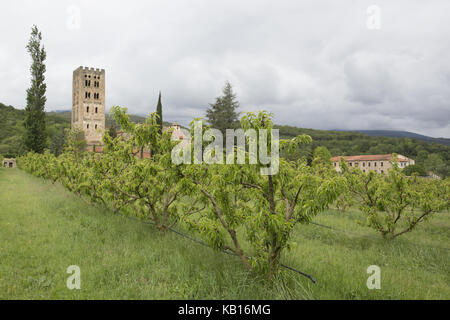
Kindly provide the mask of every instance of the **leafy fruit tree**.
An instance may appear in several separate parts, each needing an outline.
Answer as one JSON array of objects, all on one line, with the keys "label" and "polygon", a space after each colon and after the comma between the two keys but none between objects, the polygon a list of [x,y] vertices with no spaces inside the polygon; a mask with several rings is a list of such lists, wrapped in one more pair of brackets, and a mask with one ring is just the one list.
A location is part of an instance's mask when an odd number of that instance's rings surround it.
[{"label": "leafy fruit tree", "polygon": [[352,194],[346,190],[345,191],[345,186],[342,188],[344,188],[341,193],[337,198],[335,202],[336,209],[340,211],[340,212],[344,212],[349,208],[355,204],[355,201]]},{"label": "leafy fruit tree", "polygon": [[[382,233],[386,237],[395,237],[409,231],[433,214],[449,207],[450,179],[442,180],[424,179],[416,176],[406,177],[395,164],[389,174],[363,173],[358,169],[348,168],[345,162],[341,163],[343,174],[338,174],[331,165],[316,163],[310,167],[305,160],[278,159],[272,151],[279,148],[288,154],[312,140],[308,135],[301,135],[288,140],[278,141],[270,115],[265,112],[247,113],[241,120],[244,144],[232,145],[232,150],[221,151],[219,147],[210,148],[210,140],[220,146],[221,140],[205,126],[200,136],[195,133],[196,122],[191,123],[191,136],[193,140],[182,152],[191,157],[197,153],[196,146],[206,147],[200,162],[190,164],[173,162],[173,152],[177,143],[171,140],[171,131],[160,133],[156,113],[151,114],[143,124],[133,124],[123,108],[113,107],[112,116],[121,126],[125,134],[113,140],[108,133],[104,135],[103,153],[87,152],[81,131],[68,131],[65,152],[58,157],[48,152],[41,154],[30,152],[25,156],[18,159],[18,166],[38,176],[61,182],[65,187],[81,196],[125,214],[152,221],[160,231],[166,231],[180,220],[196,231],[216,249],[226,250],[237,255],[248,270],[266,272],[271,279],[279,269],[283,255],[291,244],[291,233],[298,223],[309,223],[313,217],[328,207],[345,189],[360,197],[362,210],[367,213],[369,225]],[[156,151],[150,158],[140,159],[135,155],[143,148],[151,148]],[[226,165],[210,159],[225,160]],[[267,162],[268,149],[270,154],[271,161]]]},{"label": "leafy fruit tree", "polygon": [[30,54],[32,59],[32,64],[30,69],[31,73],[31,87],[27,91],[27,105],[25,109],[25,118],[24,123],[25,129],[24,142],[27,149],[38,153],[42,153],[46,147],[46,142],[47,138],[46,133],[46,116],[44,111],[46,100],[46,87],[44,74],[46,70],[44,62],[46,58],[46,52],[44,48],[41,44],[42,37],[41,33],[36,26],[33,25],[30,39],[26,48]]},{"label": "leafy fruit tree", "polygon": [[111,125],[109,129],[108,130],[108,134],[112,139],[113,137],[113,139],[117,137],[117,131],[115,125]]},{"label": "leafy fruit tree", "polygon": [[312,165],[314,166],[318,166],[320,165],[329,167],[332,165],[331,158],[331,154],[325,146],[319,146],[314,150],[313,157]]},{"label": "leafy fruit tree", "polygon": [[[197,195],[198,207],[193,206],[184,219],[190,227],[198,231],[217,249],[227,249],[238,255],[243,263],[248,269],[265,271],[271,277],[278,271],[283,250],[289,248],[291,232],[297,223],[308,223],[312,217],[324,210],[337,196],[342,182],[340,177],[324,175],[320,176],[303,160],[291,161],[281,158],[278,163],[279,169],[277,174],[262,175],[269,166],[259,155],[255,157],[243,148],[235,147],[234,152],[218,156],[238,158],[240,153],[245,155],[246,164],[219,164],[195,164],[186,166],[184,173],[184,183],[191,196]],[[247,137],[247,144],[256,143],[258,149],[272,150],[271,146],[279,142],[271,137],[273,125],[270,115],[265,112],[257,113],[247,113],[241,120],[242,128],[254,130],[256,138]],[[281,147],[287,151],[292,150],[297,146],[311,141],[310,136],[302,135],[288,141],[281,141]],[[245,248],[241,242],[246,236],[252,248]],[[267,130],[268,141],[260,140],[264,130]],[[256,163],[251,164],[250,160]]]},{"label": "leafy fruit tree", "polygon": [[[130,121],[125,108],[113,107],[111,112],[113,119],[119,123],[125,134],[114,139],[107,133],[103,137],[104,144],[102,153],[86,152],[85,141],[81,130],[72,130],[68,132],[65,152],[58,157],[48,153],[41,155],[31,152],[25,157],[21,157],[18,162],[20,166],[38,176],[59,181],[68,189],[81,197],[114,209],[124,214],[152,221],[160,231],[166,231],[178,221],[178,208],[176,204],[180,196],[182,185],[178,183],[182,176],[178,165],[173,164],[171,158],[171,150],[178,143],[171,139],[170,129],[160,134],[156,113],[152,113],[143,124],[135,124]],[[156,151],[150,158],[138,159],[137,155],[144,148]]]},{"label": "leafy fruit tree", "polygon": [[232,129],[237,127],[239,123],[238,117],[239,115],[237,111],[236,111],[239,107],[239,103],[236,99],[236,94],[233,92],[232,85],[227,81],[223,90],[223,95],[216,98],[216,102],[214,104],[210,104],[210,108],[206,112],[206,118],[209,124],[214,128],[219,129],[224,135],[226,129]]},{"label": "leafy fruit tree", "polygon": [[350,191],[359,198],[360,202],[361,210],[367,214],[367,221],[369,226],[380,232],[384,238],[395,238],[414,229],[420,223],[426,220],[435,213],[440,212],[450,207],[450,201],[449,197],[450,191],[448,178],[447,180],[428,179],[419,177],[415,174],[411,177],[407,177],[398,166],[396,161],[393,162],[393,166],[386,175],[373,172],[363,173],[359,168],[354,168],[350,169],[344,161],[340,162],[346,179],[347,187]]},{"label": "leafy fruit tree", "polygon": [[[152,113],[143,124],[136,124],[130,121],[125,108],[112,107],[112,116],[119,124],[128,137],[123,136],[113,139],[108,135],[104,136],[104,149],[99,170],[103,179],[103,187],[108,195],[107,200],[114,202],[116,209],[120,209],[123,213],[136,216],[140,218],[153,221],[160,231],[166,231],[178,221],[178,208],[176,204],[179,199],[181,186],[178,182],[181,178],[180,168],[171,161],[171,150],[177,143],[171,139],[171,131],[167,130],[161,134],[157,113]],[[153,150],[151,158],[137,159],[136,153],[145,148]]]},{"label": "leafy fruit tree", "polygon": [[65,150],[66,152],[74,154],[74,158],[77,163],[79,159],[83,154],[86,149],[87,143],[85,139],[84,131],[78,128],[74,128],[76,129],[66,129],[66,134]]},{"label": "leafy fruit tree", "polygon": [[54,155],[58,156],[63,152],[65,141],[65,128],[60,128],[57,132],[52,135],[50,141],[51,141],[50,150]]}]

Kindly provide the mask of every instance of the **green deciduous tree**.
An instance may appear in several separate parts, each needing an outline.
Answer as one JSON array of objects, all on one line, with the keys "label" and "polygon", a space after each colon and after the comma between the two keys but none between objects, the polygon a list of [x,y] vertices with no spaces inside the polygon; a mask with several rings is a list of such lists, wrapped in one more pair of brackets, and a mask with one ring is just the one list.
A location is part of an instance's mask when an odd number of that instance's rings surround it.
[{"label": "green deciduous tree", "polygon": [[312,164],[314,165],[318,165],[331,166],[331,154],[326,147],[322,146],[318,146],[314,151]]},{"label": "green deciduous tree", "polygon": [[410,176],[414,173],[415,173],[419,176],[427,176],[427,173],[424,167],[420,165],[416,164],[412,165],[410,165],[406,166],[403,170],[403,173],[408,176]]},{"label": "green deciduous tree", "polygon": [[[171,149],[179,142],[171,141],[171,129],[161,133],[157,113],[152,113],[143,124],[135,124],[131,122],[124,108],[112,107],[112,116],[120,125],[124,132],[128,134],[128,138],[120,137],[112,140],[108,135],[104,135],[104,150],[101,161],[103,166],[100,171],[103,178],[104,187],[109,195],[108,200],[114,202],[116,209],[120,209],[123,213],[152,221],[160,231],[166,231],[178,221],[178,208],[175,204],[179,198],[182,185],[178,183],[181,178],[180,166],[173,164],[171,158]],[[153,150],[151,158],[139,159],[134,155],[142,149],[149,149]]]},{"label": "green deciduous tree", "polygon": [[437,154],[433,153],[428,155],[424,162],[424,166],[427,171],[430,171],[436,174],[443,174],[445,170],[445,164],[441,157]]},{"label": "green deciduous tree", "polygon": [[[147,119],[145,123],[137,124],[131,122],[124,108],[113,107],[111,114],[126,134],[114,139],[106,133],[103,138],[104,145],[102,153],[86,152],[85,141],[81,130],[68,131],[65,152],[58,157],[47,152],[43,155],[30,152],[27,156],[19,159],[19,165],[35,175],[54,180],[56,178],[68,189],[84,199],[87,197],[91,202],[104,205],[122,213],[153,222],[160,231],[165,231],[178,221],[178,208],[176,204],[183,184],[178,183],[182,176],[178,166],[173,164],[171,160],[171,150],[178,142],[172,140],[170,130],[160,134],[156,113],[152,113]],[[135,156],[144,148],[156,151],[150,158],[139,159]]]},{"label": "green deciduous tree", "polygon": [[111,138],[115,139],[117,136],[117,131],[115,125],[112,125],[108,130],[108,134]]},{"label": "green deciduous tree", "polygon": [[[291,161],[281,158],[279,162],[279,173],[272,175],[261,175],[261,169],[267,169],[268,165],[263,163],[259,154],[256,164],[248,164],[253,155],[246,153],[246,164],[226,164],[198,164],[186,166],[185,179],[191,182],[191,195],[197,195],[198,202],[206,206],[205,210],[194,209],[195,214],[191,214],[185,219],[191,227],[201,233],[216,249],[227,249],[237,254],[247,269],[262,270],[272,277],[279,268],[282,251],[289,248],[291,232],[297,223],[308,223],[315,215],[324,210],[338,195],[341,178],[335,176],[319,175],[303,160]],[[264,111],[257,114],[248,113],[241,118],[241,128],[255,130],[257,138],[264,129],[268,132],[267,150],[271,150],[272,136],[273,125],[270,115]],[[281,148],[288,152],[303,144],[311,142],[311,137],[302,135],[287,141],[280,141]],[[241,242],[245,236],[248,240],[252,248],[244,248]],[[238,150],[236,146],[235,153],[227,156],[236,157]],[[263,142],[258,137],[257,142],[259,148]],[[248,136],[247,143],[251,142]]]},{"label": "green deciduous tree", "polygon": [[35,152],[42,153],[46,147],[46,142],[47,138],[46,133],[46,116],[44,111],[46,100],[45,94],[46,90],[45,78],[44,74],[46,70],[44,62],[46,58],[46,53],[44,48],[41,44],[42,37],[41,33],[36,26],[33,26],[30,39],[26,48],[30,54],[32,59],[32,64],[30,69],[31,73],[31,87],[27,91],[27,105],[25,109],[25,116],[24,125],[26,130],[24,138],[24,142],[27,149]]},{"label": "green deciduous tree", "polygon": [[368,225],[381,233],[384,238],[394,238],[412,230],[420,223],[426,220],[434,214],[449,208],[450,204],[449,196],[450,192],[448,180],[444,180],[428,179],[419,177],[415,174],[411,177],[407,177],[398,166],[397,162],[393,162],[393,166],[386,175],[373,172],[363,173],[359,168],[354,168],[350,169],[344,161],[340,162],[347,182],[347,186],[350,191],[359,198],[360,202],[361,210],[366,213]]},{"label": "green deciduous tree", "polygon": [[66,132],[65,128],[60,128],[58,131],[51,136],[51,141],[50,150],[55,156],[59,156],[63,151],[64,150],[65,138],[65,132]]}]

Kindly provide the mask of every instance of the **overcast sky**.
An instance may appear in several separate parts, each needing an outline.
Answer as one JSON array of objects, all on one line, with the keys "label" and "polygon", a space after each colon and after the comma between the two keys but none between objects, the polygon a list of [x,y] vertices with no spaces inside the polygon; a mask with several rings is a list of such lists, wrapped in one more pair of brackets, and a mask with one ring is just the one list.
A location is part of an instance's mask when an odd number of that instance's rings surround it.
[{"label": "overcast sky", "polygon": [[268,110],[274,113],[276,123],[319,129],[383,129],[406,130],[437,137],[450,137],[450,0],[387,0],[269,1],[229,0],[95,1],[15,0],[0,2],[0,102],[22,108],[27,104],[25,92],[30,82],[29,68],[30,58],[25,49],[32,25],[36,24],[43,34],[43,42],[47,51],[47,110],[71,109],[72,71],[80,65],[106,69],[106,106],[118,105],[128,107],[131,113],[144,114],[155,111],[159,89],[162,93],[164,120],[188,124],[193,117],[203,116],[208,105],[220,94],[226,80],[232,83],[241,105],[240,111]]}]

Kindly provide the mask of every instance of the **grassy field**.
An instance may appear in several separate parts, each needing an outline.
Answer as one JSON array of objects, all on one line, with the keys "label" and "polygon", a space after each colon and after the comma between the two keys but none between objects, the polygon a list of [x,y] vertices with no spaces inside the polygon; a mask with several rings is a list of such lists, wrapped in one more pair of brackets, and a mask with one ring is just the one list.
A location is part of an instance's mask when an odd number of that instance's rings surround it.
[{"label": "grassy field", "polygon": [[[314,225],[299,226],[293,236],[295,243],[291,251],[284,253],[282,262],[312,275],[318,280],[314,285],[306,278],[288,270],[284,271],[274,283],[270,284],[247,273],[236,257],[219,253],[173,234],[159,235],[152,226],[116,215],[106,209],[90,206],[60,186],[29,175],[18,169],[6,169],[0,168],[0,299],[450,299],[449,249],[450,245],[450,212],[439,214],[412,232],[391,241],[382,240],[381,236],[363,225],[364,216],[356,210],[344,213],[330,210],[318,216],[314,222],[333,226],[336,231]],[[81,267],[81,290],[70,290],[66,288],[67,268],[70,264]],[[381,269],[381,290],[368,290],[366,286],[367,275],[366,270],[369,265],[378,265]]]}]

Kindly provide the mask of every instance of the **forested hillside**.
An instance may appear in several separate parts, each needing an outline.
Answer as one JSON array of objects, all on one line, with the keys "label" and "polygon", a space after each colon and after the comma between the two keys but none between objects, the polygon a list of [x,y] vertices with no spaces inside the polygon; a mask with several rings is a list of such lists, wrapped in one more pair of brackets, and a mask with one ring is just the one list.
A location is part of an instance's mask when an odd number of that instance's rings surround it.
[{"label": "forested hillside", "polygon": [[[23,124],[25,113],[24,109],[16,109],[12,106],[7,106],[0,102],[0,158],[3,156],[9,156],[13,157],[24,153],[25,149],[23,144],[22,137],[25,130]],[[48,138],[47,144],[53,153],[58,153],[60,152],[64,142],[64,129],[70,128],[71,115],[71,111],[59,111],[57,112],[47,112],[46,123]],[[145,117],[134,115],[130,115],[131,121],[138,123],[142,123],[145,121]],[[107,113],[106,118],[106,127],[109,128],[113,125],[113,121]]]},{"label": "forested hillside", "polygon": [[300,134],[307,134],[311,136],[313,140],[312,144],[303,146],[302,149],[297,152],[295,156],[303,156],[311,160],[313,151],[317,146],[325,146],[330,152],[332,156],[343,155],[376,154],[398,153],[409,157],[415,160],[418,165],[423,166],[426,170],[435,172],[442,176],[450,176],[450,147],[442,144],[426,142],[421,140],[406,138],[396,138],[375,136],[371,136],[357,132],[335,131],[306,129],[289,126],[276,126],[280,131],[280,138],[292,138]]},{"label": "forested hillside", "polygon": [[[69,124],[71,120],[71,111],[58,111],[56,112],[51,112],[47,113],[50,115],[54,115],[60,118],[67,120]],[[138,123],[142,123],[145,121],[145,117],[137,115],[130,115],[130,118],[133,122]],[[114,123],[114,122],[108,114],[106,114],[106,126],[107,128],[111,127]],[[166,122],[165,125],[167,124]]]},{"label": "forested hillside", "polygon": [[[399,153],[412,158],[420,165],[429,170],[444,176],[450,176],[450,147],[442,144],[426,142],[421,140],[406,138],[398,138],[371,136],[356,132],[319,130],[299,128],[290,126],[276,126],[280,131],[281,138],[292,138],[300,134],[309,134],[313,139],[312,144],[303,146],[294,156],[303,156],[310,160],[314,149],[319,146],[327,147],[332,156],[341,155],[376,154]],[[0,155],[9,155],[14,156],[22,154],[24,150],[22,139],[24,128],[22,124],[24,117],[24,110],[17,109],[0,103]],[[57,152],[62,146],[64,137],[63,130],[70,127],[71,111],[47,112],[48,146],[52,152]],[[145,117],[130,115],[131,121],[140,123],[144,121]],[[107,129],[114,123],[107,114],[106,121]]]},{"label": "forested hillside", "polygon": [[[23,122],[25,115],[25,111],[20,109],[15,109],[14,107],[5,105],[0,102],[0,155],[7,156],[14,156],[19,155],[25,152],[22,138],[25,131],[23,124]],[[64,129],[70,127],[70,115],[68,119],[62,117],[57,113],[47,113],[46,121],[46,125],[48,136],[47,144],[52,151],[62,146],[64,137]]]},{"label": "forested hillside", "polygon": [[382,136],[387,137],[404,138],[408,138],[422,140],[428,142],[434,142],[450,146],[450,139],[448,138],[435,138],[418,134],[411,132],[406,131],[388,130],[354,130],[358,132],[366,134],[370,136]]}]

